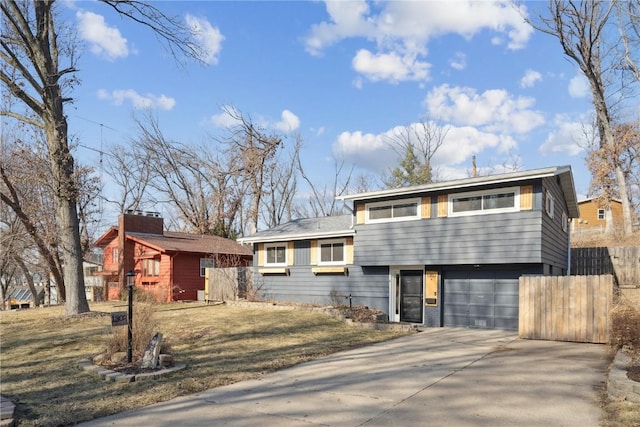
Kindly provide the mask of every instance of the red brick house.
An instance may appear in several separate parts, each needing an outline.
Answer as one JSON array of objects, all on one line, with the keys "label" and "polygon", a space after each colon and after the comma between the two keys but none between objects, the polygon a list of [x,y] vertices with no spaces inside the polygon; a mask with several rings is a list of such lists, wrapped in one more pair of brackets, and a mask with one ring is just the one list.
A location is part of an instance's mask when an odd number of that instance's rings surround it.
[{"label": "red brick house", "polygon": [[96,273],[104,278],[109,300],[118,300],[126,288],[126,273],[133,271],[135,275],[135,286],[153,294],[161,303],[179,300],[197,300],[197,290],[205,290],[205,267],[215,267],[247,266],[252,264],[252,250],[232,240],[210,235],[201,235],[164,231],[162,218],[156,213],[139,213],[130,212],[120,215],[117,227],[112,227],[93,243],[104,250],[102,270]]}]

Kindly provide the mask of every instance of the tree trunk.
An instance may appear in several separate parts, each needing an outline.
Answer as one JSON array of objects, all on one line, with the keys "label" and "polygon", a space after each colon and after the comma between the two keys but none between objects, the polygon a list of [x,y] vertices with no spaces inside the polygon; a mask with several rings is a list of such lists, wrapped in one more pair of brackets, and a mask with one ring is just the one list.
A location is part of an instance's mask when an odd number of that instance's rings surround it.
[{"label": "tree trunk", "polygon": [[40,302],[38,296],[38,294],[33,281],[33,277],[30,272],[22,258],[16,255],[15,254],[14,259],[22,271],[25,279],[27,282],[28,287],[31,293],[34,307],[40,307]]}]

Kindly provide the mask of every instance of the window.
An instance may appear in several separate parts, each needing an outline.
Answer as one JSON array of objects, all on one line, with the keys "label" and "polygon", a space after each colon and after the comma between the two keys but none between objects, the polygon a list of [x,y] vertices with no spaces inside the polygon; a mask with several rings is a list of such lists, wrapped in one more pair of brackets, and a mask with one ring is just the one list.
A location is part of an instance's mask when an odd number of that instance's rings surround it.
[{"label": "window", "polygon": [[286,252],[287,254],[287,248],[286,244],[282,243],[276,244],[266,244],[265,247],[266,257],[265,262],[265,266],[287,266]]},{"label": "window", "polygon": [[512,212],[519,211],[519,187],[511,187],[513,188],[500,189],[469,193],[454,194],[449,196],[449,211],[450,216],[459,216],[505,212]]},{"label": "window", "polygon": [[117,264],[119,261],[119,251],[117,247],[113,247],[115,248],[112,248],[112,262]]},{"label": "window", "polygon": [[605,218],[605,209],[598,209],[597,214],[598,221],[599,220],[604,220]]},{"label": "window", "polygon": [[566,213],[564,211],[562,214],[562,230],[565,232],[569,231],[568,230],[568,218]]},{"label": "window", "polygon": [[345,239],[338,239],[340,240],[323,241],[319,241],[319,256],[318,265],[340,265],[345,264]]},{"label": "window", "polygon": [[546,190],[545,193],[545,210],[549,217],[554,218],[554,201],[553,197],[549,191],[550,190]]},{"label": "window", "polygon": [[159,276],[160,270],[160,259],[143,259],[143,269],[142,273],[143,277],[155,277]]},{"label": "window", "polygon": [[213,268],[214,266],[214,259],[212,258],[201,258],[200,261],[200,277],[205,277],[206,273],[206,268]]},{"label": "window", "polygon": [[411,199],[409,200],[404,200],[384,202],[372,203],[366,205],[366,214],[365,223],[396,221],[416,219],[420,219],[420,199]]}]

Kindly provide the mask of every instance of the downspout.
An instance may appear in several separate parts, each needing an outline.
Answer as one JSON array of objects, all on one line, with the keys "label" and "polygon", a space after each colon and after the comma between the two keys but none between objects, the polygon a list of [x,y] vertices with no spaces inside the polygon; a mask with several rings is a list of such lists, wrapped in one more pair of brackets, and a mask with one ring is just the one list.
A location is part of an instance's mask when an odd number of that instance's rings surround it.
[{"label": "downspout", "polygon": [[568,231],[568,261],[567,272],[567,276],[571,276],[571,230],[573,223],[573,218],[570,220],[571,224],[567,227]]}]

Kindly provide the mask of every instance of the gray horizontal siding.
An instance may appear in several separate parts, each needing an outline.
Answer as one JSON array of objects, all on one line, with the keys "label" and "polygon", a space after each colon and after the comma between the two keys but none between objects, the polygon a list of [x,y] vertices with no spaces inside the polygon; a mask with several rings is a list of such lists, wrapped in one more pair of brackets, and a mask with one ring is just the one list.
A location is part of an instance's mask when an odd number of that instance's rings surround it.
[{"label": "gray horizontal siding", "polygon": [[353,305],[362,305],[388,312],[388,290],[389,284],[388,267],[370,267],[348,266],[349,275],[313,275],[310,266],[295,266],[289,268],[289,275],[261,275],[256,273],[254,277],[254,285],[264,300],[299,302],[326,305],[334,304],[331,297],[332,290],[335,294],[342,295],[343,304],[348,305],[349,301],[348,297],[351,293]]},{"label": "gray horizontal siding", "polygon": [[[549,189],[554,198],[554,218],[550,218],[546,213],[543,206],[542,215],[542,219],[543,223],[541,239],[542,243],[542,262],[558,269],[567,269],[568,263],[568,251],[569,241],[568,233],[562,230],[562,213],[567,212],[566,203],[563,197],[560,187],[555,179],[547,178],[543,180],[543,189]],[[554,271],[555,275],[560,273],[558,271]],[[544,190],[542,193],[544,198]]]},{"label": "gray horizontal siding", "polygon": [[513,213],[479,215],[460,217],[434,218],[424,220],[358,225],[354,248],[355,264],[362,265],[403,265],[468,264],[541,263],[541,243],[540,238],[542,225],[541,212],[533,210]]}]

